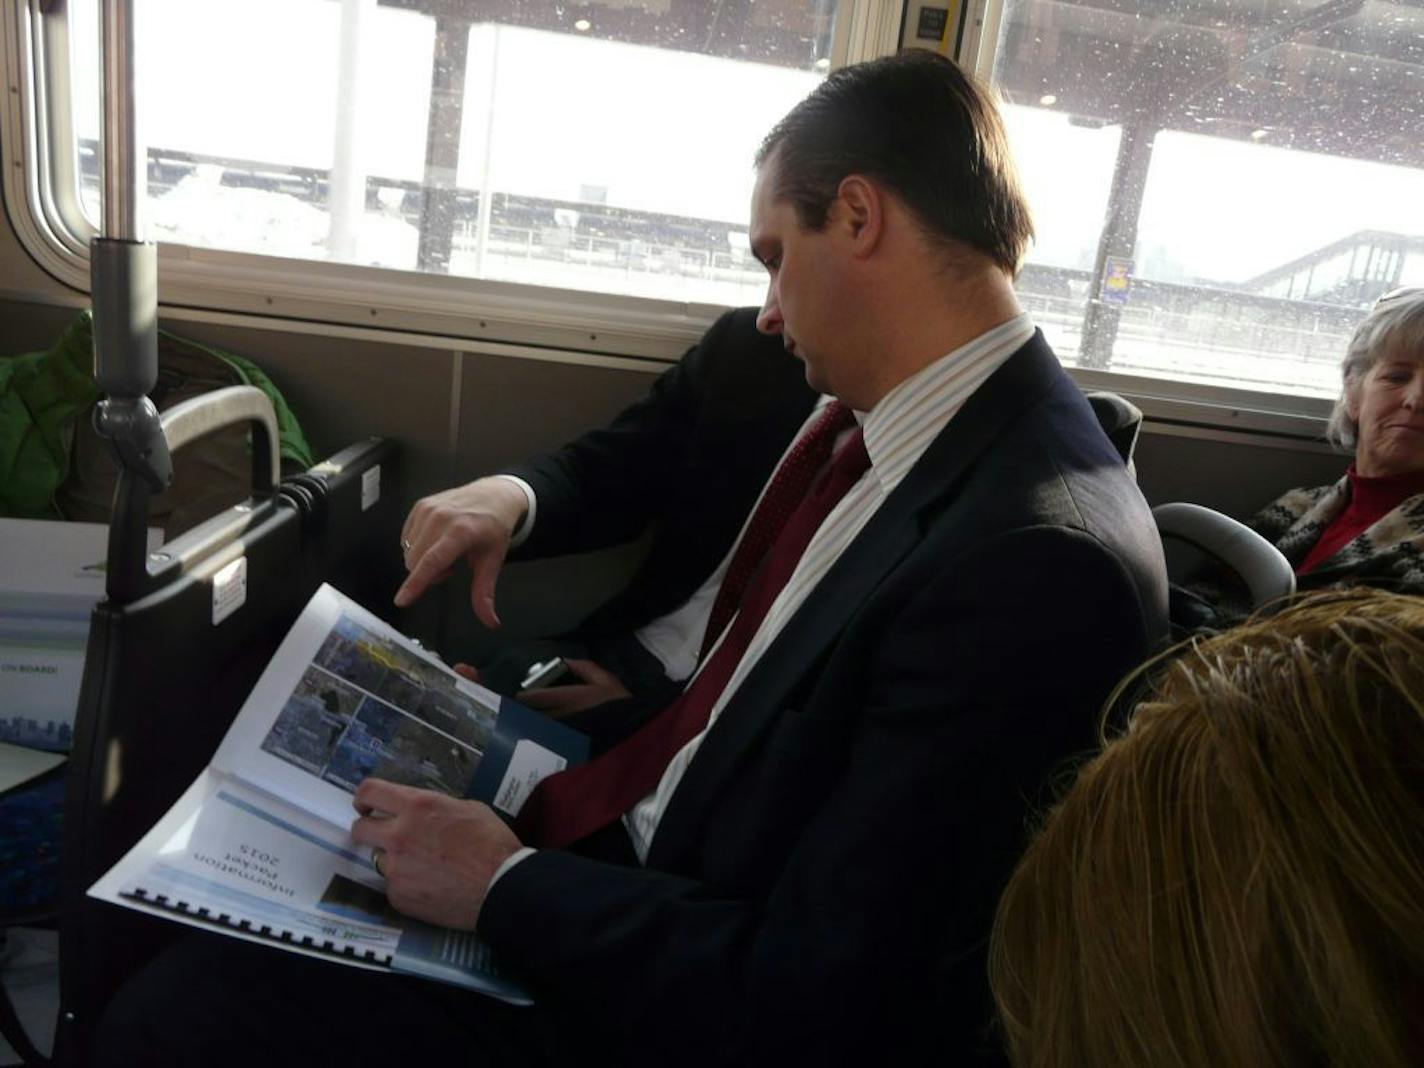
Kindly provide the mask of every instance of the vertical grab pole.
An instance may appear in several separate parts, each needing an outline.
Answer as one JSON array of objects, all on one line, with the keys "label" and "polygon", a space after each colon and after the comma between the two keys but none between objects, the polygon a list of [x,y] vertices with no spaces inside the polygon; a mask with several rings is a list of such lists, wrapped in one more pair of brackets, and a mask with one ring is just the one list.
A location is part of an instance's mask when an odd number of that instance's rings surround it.
[{"label": "vertical grab pole", "polygon": [[102,181],[103,189],[102,212],[103,238],[142,242],[140,214],[146,193],[146,152],[138,133],[134,71],[135,31],[132,0],[102,0]]},{"label": "vertical grab pole", "polygon": [[102,62],[103,66],[102,139],[103,233],[91,241],[91,289],[94,319],[94,367],[96,382],[106,396],[95,408],[96,430],[109,441],[120,469],[115,493],[107,559],[107,595],[116,604],[134,600],[143,593],[147,576],[146,531],[149,494],[160,492],[171,480],[171,460],[156,408],[147,395],[157,383],[157,308],[156,245],[142,239],[141,211],[146,197],[146,150],[138,134],[134,71],[135,39],[133,0],[102,0]]}]

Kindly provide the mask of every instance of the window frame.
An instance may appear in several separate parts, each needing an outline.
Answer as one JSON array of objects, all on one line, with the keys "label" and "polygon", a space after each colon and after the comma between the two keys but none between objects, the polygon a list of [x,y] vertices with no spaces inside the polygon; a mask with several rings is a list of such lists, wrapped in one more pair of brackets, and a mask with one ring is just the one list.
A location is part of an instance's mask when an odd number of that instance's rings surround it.
[{"label": "window frame", "polygon": [[[159,243],[160,304],[366,327],[385,326],[410,332],[507,341],[673,359],[718,315],[722,306],[331,263]],[[51,148],[73,143],[72,102],[69,98],[68,29],[64,0],[3,0],[3,53],[11,76],[6,109],[0,109],[0,133],[8,158],[22,163],[6,169],[2,192],[22,245],[40,267],[64,286],[85,294],[89,289],[88,241],[97,234],[80,207],[76,159]],[[895,51],[898,39],[900,0],[845,0],[844,17],[837,19],[831,53],[831,68]]]},{"label": "window frame", "polygon": [[[672,361],[724,310],[720,305],[654,299],[165,244],[158,246],[161,306],[351,327]],[[95,234],[80,208],[76,157],[53,146],[74,144],[68,71],[69,42],[64,0],[0,0],[5,68],[9,73],[6,106],[0,109],[0,136],[5,147],[4,201],[20,243],[39,266],[58,282],[82,296],[89,288],[88,239]],[[1110,389],[1136,402],[1150,418],[1168,424],[1246,431],[1303,442],[1320,439],[1333,402],[1322,398],[1070,368],[1070,373],[1084,389]],[[908,4],[900,0],[845,0],[832,43],[831,68],[893,52],[900,46]],[[991,74],[1006,0],[967,0],[960,61],[987,82]]]},{"label": "window frame", "polygon": [[47,76],[53,65],[55,46],[67,48],[67,33],[51,32],[42,44],[39,22],[42,3],[6,0],[0,20],[7,77],[6,106],[0,109],[0,136],[3,140],[5,159],[10,162],[3,176],[3,192],[7,215],[23,247],[43,270],[67,287],[88,292],[87,240],[63,222],[66,210],[55,194],[59,176],[66,168],[49,149],[55,142],[56,126],[66,122],[70,109],[66,91],[60,88],[56,102],[54,88],[68,83]]}]

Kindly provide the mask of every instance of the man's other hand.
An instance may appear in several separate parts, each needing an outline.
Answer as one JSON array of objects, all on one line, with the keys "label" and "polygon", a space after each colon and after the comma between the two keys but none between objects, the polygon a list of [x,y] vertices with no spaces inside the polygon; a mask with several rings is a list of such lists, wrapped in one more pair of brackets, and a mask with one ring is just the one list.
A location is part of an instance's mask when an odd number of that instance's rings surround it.
[{"label": "man's other hand", "polygon": [[495,584],[508,551],[512,534],[528,508],[527,498],[519,485],[501,478],[486,478],[418,500],[406,519],[400,536],[408,577],[395,594],[394,603],[403,608],[422,596],[431,586],[447,578],[462,555],[471,568],[471,602],[474,613],[487,627],[496,628],[501,625],[494,605]]},{"label": "man's other hand", "polygon": [[590,660],[578,659],[566,659],[567,666],[582,681],[554,686],[526,689],[514,694],[517,701],[556,718],[561,718],[619,698],[630,696],[630,692],[615,675]]},{"label": "man's other hand", "polygon": [[350,833],[357,844],[370,848],[387,885],[387,896],[392,906],[403,914],[444,927],[473,931],[493,874],[507,858],[523,847],[512,831],[483,803],[455,799],[435,792],[368,777],[357,787],[352,803],[360,815]]}]

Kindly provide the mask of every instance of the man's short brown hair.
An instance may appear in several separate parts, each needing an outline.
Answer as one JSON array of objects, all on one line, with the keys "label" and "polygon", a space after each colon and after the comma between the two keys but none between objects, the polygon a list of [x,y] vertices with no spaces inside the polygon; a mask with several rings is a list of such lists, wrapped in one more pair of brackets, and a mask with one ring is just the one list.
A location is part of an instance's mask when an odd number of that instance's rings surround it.
[{"label": "man's short brown hair", "polygon": [[775,156],[775,199],[790,201],[803,228],[818,231],[825,227],[828,210],[844,177],[857,173],[883,183],[905,203],[933,238],[947,246],[965,245],[986,255],[1012,276],[1017,274],[1033,235],[1031,217],[1011,156],[1002,120],[989,94],[954,63],[934,53],[912,49],[901,54],[836,70],[773,128],[757,151],[756,164],[760,168]]}]

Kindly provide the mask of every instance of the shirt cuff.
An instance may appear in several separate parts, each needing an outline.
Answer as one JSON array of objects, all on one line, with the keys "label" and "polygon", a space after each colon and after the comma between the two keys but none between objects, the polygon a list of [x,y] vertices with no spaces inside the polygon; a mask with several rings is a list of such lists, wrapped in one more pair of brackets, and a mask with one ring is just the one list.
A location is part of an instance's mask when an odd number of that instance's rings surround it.
[{"label": "shirt cuff", "polygon": [[493,477],[511,482],[518,486],[525,494],[527,505],[526,513],[511,535],[510,548],[516,548],[526,541],[532,531],[536,513],[537,501],[533,488],[523,479],[513,475],[505,474],[498,474]]},{"label": "shirt cuff", "polygon": [[491,878],[486,889],[486,896],[500,878],[517,864],[537,852],[533,847],[523,847],[511,855],[496,869]]}]

